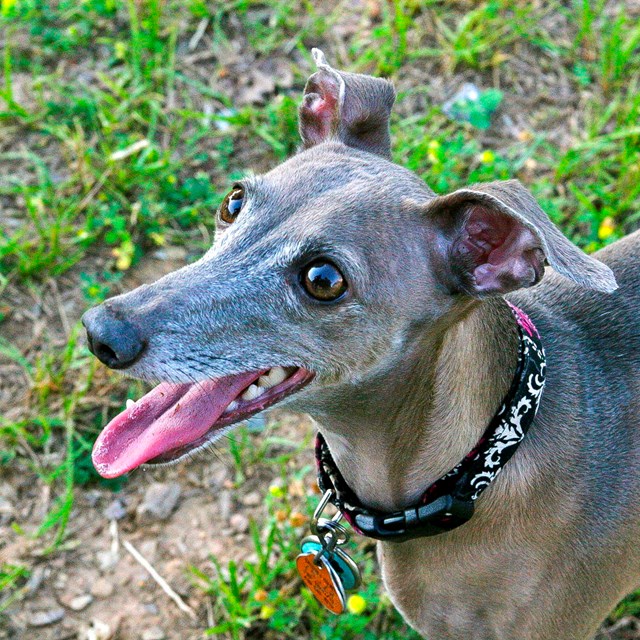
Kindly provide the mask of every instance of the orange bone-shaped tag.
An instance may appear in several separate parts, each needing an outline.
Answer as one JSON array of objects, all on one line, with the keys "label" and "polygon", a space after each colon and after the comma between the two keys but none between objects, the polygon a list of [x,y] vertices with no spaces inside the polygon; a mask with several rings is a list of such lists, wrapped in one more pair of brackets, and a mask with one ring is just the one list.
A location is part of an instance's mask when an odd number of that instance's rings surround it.
[{"label": "orange bone-shaped tag", "polygon": [[301,553],[296,559],[297,569],[304,583],[322,605],[334,614],[341,614],[345,608],[345,593],[339,579],[332,568],[323,557],[319,557],[319,565],[315,561],[316,553]]}]

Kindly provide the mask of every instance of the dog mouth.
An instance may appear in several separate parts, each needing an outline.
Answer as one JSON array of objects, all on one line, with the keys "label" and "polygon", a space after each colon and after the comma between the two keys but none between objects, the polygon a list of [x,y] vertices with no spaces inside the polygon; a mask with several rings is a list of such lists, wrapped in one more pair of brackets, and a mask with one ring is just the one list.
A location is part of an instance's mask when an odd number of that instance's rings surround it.
[{"label": "dog mouth", "polygon": [[242,421],[300,390],[313,379],[314,374],[305,368],[276,366],[270,369],[244,373],[195,383],[183,384],[161,383],[137,401],[127,403],[127,408],[113,419],[101,432],[94,445],[92,455],[94,467],[103,478],[116,478],[144,464],[161,464],[175,461],[206,444],[214,441],[231,425]]}]

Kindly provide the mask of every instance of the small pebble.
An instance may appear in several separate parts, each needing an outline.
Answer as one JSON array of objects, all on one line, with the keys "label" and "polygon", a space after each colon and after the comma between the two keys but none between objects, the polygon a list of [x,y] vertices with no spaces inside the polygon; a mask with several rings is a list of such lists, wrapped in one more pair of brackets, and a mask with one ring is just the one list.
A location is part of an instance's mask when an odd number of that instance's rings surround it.
[{"label": "small pebble", "polygon": [[13,519],[15,511],[13,505],[9,499],[0,496],[0,523],[9,523]]},{"label": "small pebble", "polygon": [[103,514],[107,519],[112,520],[122,520],[127,514],[127,510],[121,499],[114,500],[104,509]]},{"label": "small pebble", "polygon": [[110,550],[101,550],[96,553],[96,559],[98,566],[100,570],[106,572],[114,568],[117,563],[119,559],[119,555],[115,553]]},{"label": "small pebble", "polygon": [[115,630],[112,630],[109,625],[97,619],[93,619],[88,626],[81,628],[78,636],[79,640],[111,640],[114,636]]},{"label": "small pebble", "polygon": [[160,483],[156,482],[151,484],[145,492],[143,500],[137,508],[136,513],[138,521],[142,523],[148,523],[160,520],[166,520],[171,514],[176,507],[181,494],[181,486],[177,483]]},{"label": "small pebble", "polygon": [[114,588],[113,584],[104,578],[100,578],[95,581],[91,588],[91,593],[94,597],[99,598],[107,598],[113,594]]},{"label": "small pebble", "polygon": [[246,532],[249,527],[249,521],[247,517],[243,514],[239,513],[235,513],[230,517],[229,522],[230,525],[234,531],[239,533]]},{"label": "small pebble", "polygon": [[244,506],[254,507],[260,505],[262,501],[262,495],[257,491],[253,491],[248,493],[243,497],[241,501]]},{"label": "small pebble", "polygon": [[40,587],[43,583],[46,577],[48,572],[46,572],[44,567],[38,565],[32,572],[25,586],[27,594],[32,594],[36,592]]},{"label": "small pebble", "polygon": [[229,519],[231,512],[231,494],[228,490],[223,490],[218,493],[219,509],[220,517],[223,519]]},{"label": "small pebble", "polygon": [[91,604],[93,600],[93,596],[89,594],[85,594],[74,597],[70,600],[69,604],[69,608],[75,611],[81,611]]},{"label": "small pebble", "polygon": [[53,624],[59,622],[63,619],[65,614],[64,609],[60,608],[50,609],[50,610],[34,612],[28,619],[28,625],[32,627],[41,627]]},{"label": "small pebble", "polygon": [[163,629],[159,627],[155,626],[147,629],[142,633],[142,640],[165,640],[166,635]]}]

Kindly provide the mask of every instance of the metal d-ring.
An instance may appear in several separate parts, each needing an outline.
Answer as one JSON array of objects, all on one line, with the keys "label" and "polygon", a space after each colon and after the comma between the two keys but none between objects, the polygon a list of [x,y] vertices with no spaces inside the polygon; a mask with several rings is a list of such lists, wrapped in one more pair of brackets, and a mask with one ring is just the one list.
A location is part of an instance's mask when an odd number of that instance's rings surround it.
[{"label": "metal d-ring", "polygon": [[329,503],[333,494],[333,490],[327,490],[323,496],[315,510],[310,523],[310,529],[312,533],[322,545],[322,549],[317,552],[314,560],[318,565],[322,556],[334,554],[339,550],[337,547],[344,544],[350,539],[350,535],[345,527],[339,523],[343,516],[339,510],[331,519],[320,517]]},{"label": "metal d-ring", "polygon": [[[350,535],[346,528],[338,522],[343,518],[342,514],[339,510],[331,519],[323,518],[321,516],[324,510],[328,505],[333,494],[333,490],[327,490],[315,510],[310,523],[311,532],[319,538],[329,552],[337,545],[343,545],[350,539]],[[327,545],[324,541],[325,537],[331,538]]]}]

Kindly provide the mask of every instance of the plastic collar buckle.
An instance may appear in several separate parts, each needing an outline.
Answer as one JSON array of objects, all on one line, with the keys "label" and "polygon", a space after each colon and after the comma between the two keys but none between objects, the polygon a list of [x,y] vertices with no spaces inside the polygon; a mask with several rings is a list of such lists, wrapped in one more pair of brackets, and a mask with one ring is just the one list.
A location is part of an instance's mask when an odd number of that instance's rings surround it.
[{"label": "plastic collar buckle", "polygon": [[355,524],[364,535],[380,540],[402,541],[415,537],[436,535],[453,529],[465,523],[472,517],[474,510],[474,503],[470,500],[461,500],[449,495],[444,495],[428,504],[385,515],[356,514]]}]

